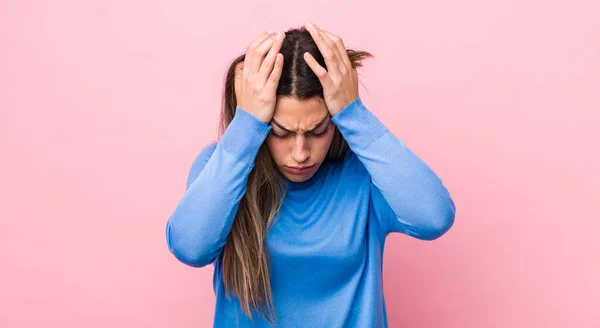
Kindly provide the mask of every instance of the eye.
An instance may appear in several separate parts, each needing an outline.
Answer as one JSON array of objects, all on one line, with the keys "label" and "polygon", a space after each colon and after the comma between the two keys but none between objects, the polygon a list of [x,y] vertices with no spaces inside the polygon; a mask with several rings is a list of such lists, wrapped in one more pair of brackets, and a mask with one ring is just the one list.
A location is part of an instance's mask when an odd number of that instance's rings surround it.
[{"label": "eye", "polygon": [[317,133],[314,132],[312,133],[311,134],[316,137],[320,137],[326,135],[330,128],[330,121],[327,125],[325,130],[321,132]]},{"label": "eye", "polygon": [[274,132],[274,130],[271,130],[270,134],[275,137],[278,138],[279,138],[283,139],[288,137],[289,135],[289,133],[284,135],[280,135]]},{"label": "eye", "polygon": [[[321,137],[327,134],[329,131],[331,123],[331,121],[329,121],[325,129],[321,132],[309,132],[309,134],[315,137]],[[275,138],[284,139],[290,136],[293,133],[288,133],[281,135],[276,133],[274,129],[273,128],[270,132],[270,135],[274,136]]]}]

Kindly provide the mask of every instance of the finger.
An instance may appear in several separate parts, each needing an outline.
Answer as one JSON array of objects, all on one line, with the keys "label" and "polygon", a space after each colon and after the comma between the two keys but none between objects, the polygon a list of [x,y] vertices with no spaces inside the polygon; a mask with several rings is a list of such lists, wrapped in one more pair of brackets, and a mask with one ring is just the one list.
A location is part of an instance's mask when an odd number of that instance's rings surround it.
[{"label": "finger", "polygon": [[270,73],[272,72],[276,57],[280,50],[286,33],[280,32],[276,35],[276,39],[274,42],[269,52],[263,61],[259,69],[259,75],[260,79],[264,84]]},{"label": "finger", "polygon": [[327,70],[335,75],[339,72],[338,64],[336,60],[336,55],[334,50],[328,43],[324,36],[320,32],[317,26],[311,23],[307,23],[306,27],[317,45],[317,46],[324,58]]},{"label": "finger", "polygon": [[339,59],[341,59],[341,61],[347,69],[352,69],[352,66],[345,46],[341,38],[338,36],[328,31],[322,30],[320,31],[324,32],[333,41],[335,45],[338,50]]},{"label": "finger", "polygon": [[274,33],[274,31],[267,31],[262,34],[251,43],[248,47],[248,49],[255,48],[259,46],[260,44]]},{"label": "finger", "polygon": [[[334,55],[338,70],[341,75],[345,74],[347,70],[344,65],[342,61],[342,55],[341,55],[337,46],[332,38],[328,33],[328,32],[324,30],[320,30],[320,34],[321,34],[328,45],[333,51],[335,55]],[[334,75],[335,77],[335,72],[331,72],[329,73]]]},{"label": "finger", "polygon": [[326,69],[322,67],[310,53],[306,52],[303,57],[308,65],[318,78],[322,85],[324,86],[328,84],[329,82],[330,77]]},{"label": "finger", "polygon": [[[247,57],[246,55],[245,61],[250,64],[250,61],[248,57],[251,57],[252,50],[256,48],[266,40],[270,38],[272,35],[274,31],[267,31],[262,34],[251,43],[247,47],[246,51]],[[246,71],[250,68],[250,65],[248,65]]]},{"label": "finger", "polygon": [[250,62],[253,56],[252,55],[252,51],[257,47],[263,42],[272,36],[272,35],[274,31],[267,31],[262,34],[250,43],[247,48],[244,61],[249,64],[244,65],[245,70],[244,68],[242,71],[242,75],[244,78],[247,76],[250,69]]},{"label": "finger", "polygon": [[257,47],[250,50],[247,54],[250,58],[248,61],[248,70],[247,74],[252,76],[257,75],[262,62],[267,52],[271,47],[274,41],[274,37],[271,36],[266,39]]},{"label": "finger", "polygon": [[276,92],[282,72],[284,57],[282,54],[278,53],[277,52],[275,60],[274,67],[266,83],[266,88],[270,88],[274,92]]}]

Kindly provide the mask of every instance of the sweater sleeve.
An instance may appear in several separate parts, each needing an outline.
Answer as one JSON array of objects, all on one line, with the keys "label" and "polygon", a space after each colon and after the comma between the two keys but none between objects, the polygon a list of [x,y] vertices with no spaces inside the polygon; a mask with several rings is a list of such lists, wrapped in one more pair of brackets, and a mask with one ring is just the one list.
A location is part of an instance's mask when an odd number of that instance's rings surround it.
[{"label": "sweater sleeve", "polygon": [[220,141],[203,149],[197,157],[190,170],[187,181],[186,190],[166,224],[166,237],[169,250],[179,261],[194,267],[201,267],[211,263],[215,260],[224,246],[236,215],[240,201],[245,193],[248,176],[253,168],[256,156],[268,133],[273,128],[237,106],[234,118],[224,133]]},{"label": "sweater sleeve", "polygon": [[365,167],[371,177],[370,195],[385,234],[392,232],[400,232],[422,240],[433,240],[443,235],[453,225],[455,216],[455,205],[441,179],[400,140],[393,135],[364,105],[361,99],[357,98],[340,112],[331,118],[348,143],[350,148]]}]

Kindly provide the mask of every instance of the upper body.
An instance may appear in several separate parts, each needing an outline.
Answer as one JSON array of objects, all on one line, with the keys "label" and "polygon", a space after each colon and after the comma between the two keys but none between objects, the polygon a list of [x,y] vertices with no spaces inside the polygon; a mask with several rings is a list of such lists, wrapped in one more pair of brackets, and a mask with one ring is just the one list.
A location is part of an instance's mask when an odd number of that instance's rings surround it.
[{"label": "upper body", "polygon": [[[269,257],[272,297],[277,327],[387,327],[387,315],[383,292],[382,263],[385,240],[389,233],[398,232],[423,240],[433,240],[444,234],[454,223],[455,205],[440,178],[399,139],[392,134],[365,106],[360,98],[356,99],[330,119],[351,147],[341,161],[323,161],[308,180],[296,179],[290,172],[286,178],[289,187],[277,216],[269,230],[265,242]],[[233,223],[240,199],[244,196],[248,175],[253,168],[257,152],[273,128],[238,106],[235,116],[220,140],[202,150],[190,170],[185,194],[167,223],[166,232],[169,249],[179,260],[191,266],[200,267],[213,263],[214,267],[213,285],[216,297],[215,327],[272,327],[259,313],[253,313],[253,320],[242,313],[237,297],[227,298],[222,277],[222,251]]]}]

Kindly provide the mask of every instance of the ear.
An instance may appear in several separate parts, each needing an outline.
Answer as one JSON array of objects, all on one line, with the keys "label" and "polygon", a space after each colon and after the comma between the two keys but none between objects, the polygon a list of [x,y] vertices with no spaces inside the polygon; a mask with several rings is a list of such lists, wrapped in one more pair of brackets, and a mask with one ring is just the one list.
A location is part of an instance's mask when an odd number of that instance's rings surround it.
[{"label": "ear", "polygon": [[238,94],[240,90],[241,81],[243,69],[243,66],[244,62],[242,61],[238,63],[237,63],[235,68],[234,79],[234,88],[236,96],[236,99],[238,99]]}]

